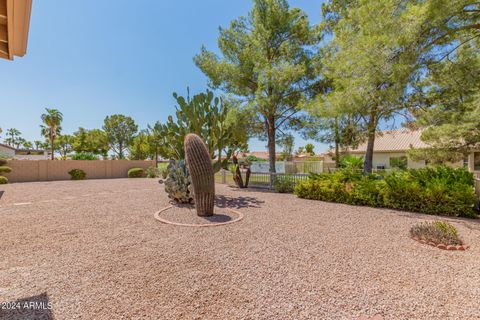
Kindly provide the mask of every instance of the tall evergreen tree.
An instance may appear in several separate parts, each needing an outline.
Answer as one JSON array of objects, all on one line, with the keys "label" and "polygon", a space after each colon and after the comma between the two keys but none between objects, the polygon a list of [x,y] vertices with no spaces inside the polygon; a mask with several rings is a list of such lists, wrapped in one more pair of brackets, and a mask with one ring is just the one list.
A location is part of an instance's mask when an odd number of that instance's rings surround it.
[{"label": "tall evergreen tree", "polygon": [[233,20],[227,29],[220,29],[218,44],[221,56],[202,48],[201,53],[194,58],[195,64],[208,76],[212,87],[219,88],[244,100],[245,106],[253,111],[256,128],[263,129],[255,133],[268,141],[270,172],[275,172],[275,158],[277,131],[287,129],[299,124],[301,112],[299,105],[307,90],[313,87],[316,79],[312,61],[312,53],[309,49],[318,39],[304,12],[297,8],[290,8],[286,0],[253,0],[253,7],[248,16]]}]

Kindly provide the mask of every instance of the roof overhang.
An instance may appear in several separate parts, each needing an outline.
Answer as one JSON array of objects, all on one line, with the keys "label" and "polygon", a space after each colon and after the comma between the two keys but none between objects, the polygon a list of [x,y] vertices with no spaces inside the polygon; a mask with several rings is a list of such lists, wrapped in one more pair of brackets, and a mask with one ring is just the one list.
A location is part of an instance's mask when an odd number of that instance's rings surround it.
[{"label": "roof overhang", "polygon": [[27,47],[31,10],[32,4],[32,0],[0,0],[0,58],[13,60],[15,55],[21,57],[25,55]]}]

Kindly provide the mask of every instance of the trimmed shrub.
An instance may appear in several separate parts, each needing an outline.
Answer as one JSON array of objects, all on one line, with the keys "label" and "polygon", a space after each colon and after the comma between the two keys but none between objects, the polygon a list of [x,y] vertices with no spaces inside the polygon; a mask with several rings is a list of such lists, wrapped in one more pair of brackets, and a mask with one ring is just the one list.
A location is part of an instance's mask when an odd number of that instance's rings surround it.
[{"label": "trimmed shrub", "polygon": [[6,166],[2,166],[4,165],[0,166],[0,173],[9,173],[13,170],[10,167]]},{"label": "trimmed shrub", "polygon": [[128,177],[131,178],[140,178],[144,176],[144,170],[141,168],[132,168],[128,170]]},{"label": "trimmed shrub", "polygon": [[4,177],[5,176],[0,176],[0,184],[8,184],[9,181],[8,178]]},{"label": "trimmed shrub", "polygon": [[68,173],[71,177],[71,180],[84,180],[86,178],[86,174],[83,170],[79,169],[73,169],[68,172]]},{"label": "trimmed shrub", "polygon": [[295,181],[293,177],[288,175],[277,176],[275,179],[274,184],[273,186],[275,191],[281,193],[291,193],[294,191],[295,185]]},{"label": "trimmed shrub", "polygon": [[160,176],[160,169],[159,169],[155,167],[151,166],[147,168],[146,173],[148,178],[156,178]]},{"label": "trimmed shrub", "polygon": [[93,153],[81,152],[82,153],[77,153],[71,156],[71,159],[74,160],[98,160],[98,157],[94,154]]},{"label": "trimmed shrub", "polygon": [[475,210],[476,197],[473,182],[473,175],[464,169],[457,169],[446,167],[415,169],[401,171],[395,171],[384,176],[376,175],[365,176],[352,170],[339,170],[332,174],[312,175],[307,181],[301,182],[295,187],[295,194],[302,198],[359,205],[364,205],[412,211],[429,214],[455,216],[474,217],[478,216]]},{"label": "trimmed shrub", "polygon": [[432,222],[426,222],[418,223],[411,227],[410,232],[410,236],[423,240],[437,244],[454,245],[460,245],[464,244],[458,235],[458,230],[454,226],[447,222],[441,221],[434,221]]}]

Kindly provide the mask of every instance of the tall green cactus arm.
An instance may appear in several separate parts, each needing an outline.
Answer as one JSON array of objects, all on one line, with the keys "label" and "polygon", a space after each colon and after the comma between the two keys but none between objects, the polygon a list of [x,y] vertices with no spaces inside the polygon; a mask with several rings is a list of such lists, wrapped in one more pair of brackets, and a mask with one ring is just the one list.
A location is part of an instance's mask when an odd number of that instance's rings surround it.
[{"label": "tall green cactus arm", "polygon": [[187,166],[190,173],[194,191],[195,203],[198,216],[209,216],[213,215],[214,211],[215,186],[214,179],[214,172],[210,155],[206,146],[202,139],[195,134],[189,134],[185,136],[184,146]]}]

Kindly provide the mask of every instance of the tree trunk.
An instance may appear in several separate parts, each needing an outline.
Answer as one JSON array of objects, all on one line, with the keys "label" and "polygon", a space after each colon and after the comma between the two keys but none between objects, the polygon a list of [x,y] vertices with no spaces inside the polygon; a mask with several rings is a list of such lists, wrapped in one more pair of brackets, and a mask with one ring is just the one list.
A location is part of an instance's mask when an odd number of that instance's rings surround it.
[{"label": "tree trunk", "polygon": [[340,139],[338,123],[338,118],[335,118],[335,158],[335,164],[336,168],[339,168],[340,166],[340,154],[339,149]]},{"label": "tree trunk", "polygon": [[375,121],[372,117],[369,122],[367,127],[368,129],[368,133],[367,148],[364,163],[364,173],[367,174],[372,173],[373,161],[374,141],[375,143],[376,126]]},{"label": "tree trunk", "polygon": [[268,126],[268,133],[267,131],[268,137],[268,141],[269,161],[269,172],[272,173],[276,173],[276,166],[275,168],[276,160],[276,130],[274,126],[274,123],[269,123]]},{"label": "tree trunk", "polygon": [[50,140],[51,146],[51,160],[54,160],[54,140],[52,136]]}]

